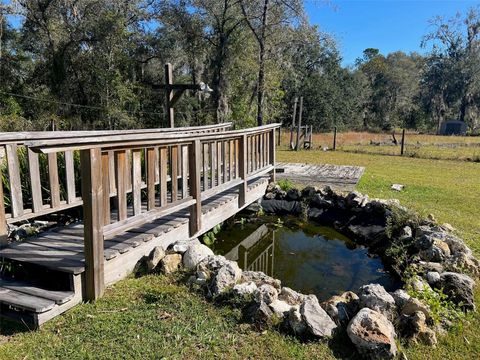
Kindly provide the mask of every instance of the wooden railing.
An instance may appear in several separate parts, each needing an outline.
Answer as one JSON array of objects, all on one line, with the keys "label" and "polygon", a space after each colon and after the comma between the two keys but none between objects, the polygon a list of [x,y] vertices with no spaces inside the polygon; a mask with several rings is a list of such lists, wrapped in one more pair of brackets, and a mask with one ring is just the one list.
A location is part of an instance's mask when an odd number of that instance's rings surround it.
[{"label": "wooden railing", "polygon": [[[190,236],[196,236],[202,228],[202,201],[234,187],[239,187],[239,207],[245,206],[249,180],[268,173],[274,174],[275,154],[275,131],[277,124],[244,130],[199,132],[179,129],[173,132],[124,133],[70,138],[56,138],[24,140],[29,156],[29,171],[36,184],[31,186],[38,191],[40,182],[35,157],[47,155],[49,172],[50,194],[49,209],[45,211],[41,196],[33,200],[33,216],[83,203],[86,274],[86,294],[88,299],[95,299],[102,295],[104,286],[103,259],[103,243],[104,239],[175,212],[188,209]],[[11,187],[11,217],[5,216],[6,222],[25,216],[21,194],[18,166],[15,162],[15,144],[6,144],[9,176]],[[64,154],[66,196],[60,196],[58,167],[55,162],[59,153]],[[73,153],[80,151],[81,198],[77,193],[74,180]]]},{"label": "wooden railing", "polygon": [[[45,141],[57,139],[74,143],[80,138],[85,139],[97,137],[121,136],[123,134],[133,134],[140,137],[146,134],[167,134],[175,133],[202,134],[223,132],[232,127],[230,122],[224,124],[195,127],[159,129],[147,129],[123,131],[72,131],[0,133],[0,154],[3,160],[0,175],[6,179],[7,187],[0,186],[0,237],[5,237],[7,230],[6,224],[14,223],[68,209],[82,204],[79,188],[79,176],[80,172],[79,163],[79,154],[73,150],[51,153],[44,155],[35,153],[25,144],[26,142]],[[110,191],[113,197],[115,193],[115,177],[111,176]],[[113,152],[109,152],[109,169],[114,169]],[[126,182],[130,192],[132,186],[131,177],[127,175]],[[129,151],[126,168],[131,168],[132,158]]]}]

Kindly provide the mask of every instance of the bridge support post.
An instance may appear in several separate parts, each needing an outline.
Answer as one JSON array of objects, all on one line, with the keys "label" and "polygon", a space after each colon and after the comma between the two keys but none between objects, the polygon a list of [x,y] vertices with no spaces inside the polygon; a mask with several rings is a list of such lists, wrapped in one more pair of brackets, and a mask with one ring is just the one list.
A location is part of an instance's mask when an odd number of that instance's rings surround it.
[{"label": "bridge support post", "polygon": [[245,134],[241,136],[239,142],[238,160],[239,164],[239,177],[244,181],[240,184],[239,193],[239,206],[240,208],[244,206],[246,202],[246,197],[248,188],[247,179],[247,137]]},{"label": "bridge support post", "polygon": [[191,196],[195,199],[195,203],[191,207],[189,223],[190,238],[196,235],[201,228],[201,218],[202,214],[201,203],[201,178],[200,170],[201,164],[202,146],[200,140],[196,140],[191,145],[190,143],[188,151],[189,159],[189,170],[190,192]]},{"label": "bridge support post", "polygon": [[87,300],[95,300],[99,298],[103,295],[105,286],[104,279],[104,251],[103,228],[103,199],[102,166],[101,149],[95,149],[81,150],[81,174],[84,222],[84,247],[86,271],[85,274],[85,294]]},{"label": "bridge support post", "polygon": [[275,147],[275,129],[272,129],[270,133],[269,146],[269,162],[273,167],[273,169],[271,173],[271,181],[274,182],[276,181],[276,175],[275,164],[276,160]]}]

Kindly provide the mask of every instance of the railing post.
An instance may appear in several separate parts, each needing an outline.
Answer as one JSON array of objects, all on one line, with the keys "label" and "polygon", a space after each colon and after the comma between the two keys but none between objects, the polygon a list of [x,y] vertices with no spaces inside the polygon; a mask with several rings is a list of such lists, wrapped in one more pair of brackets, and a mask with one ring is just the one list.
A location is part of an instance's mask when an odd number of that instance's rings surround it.
[{"label": "railing post", "polygon": [[190,236],[193,237],[201,228],[201,217],[202,213],[201,206],[201,185],[200,181],[201,171],[201,163],[202,147],[200,140],[196,140],[189,145],[188,156],[189,154],[189,169],[190,191],[190,195],[197,201],[191,207],[189,225]]},{"label": "railing post", "polygon": [[247,137],[244,133],[241,137],[239,141],[238,162],[239,168],[239,177],[244,181],[240,184],[239,193],[239,206],[240,208],[244,206],[246,202],[246,197],[248,188],[247,177]]},{"label": "railing post", "polygon": [[275,164],[276,160],[275,147],[275,129],[272,129],[270,133],[269,150],[269,162],[273,167],[273,169],[271,173],[271,181],[274,182],[276,181],[276,177]]},{"label": "railing post", "polygon": [[85,264],[86,269],[85,276],[85,295],[87,300],[95,300],[101,297],[104,292],[104,252],[103,229],[103,195],[102,170],[101,149],[91,149],[81,150],[81,180],[83,204],[84,228],[84,242]]},{"label": "railing post", "polygon": [[[3,186],[2,181],[1,183],[2,175],[0,171],[0,248],[8,244],[8,228],[5,215],[4,199]],[[0,253],[0,257],[1,259],[1,255]]]}]

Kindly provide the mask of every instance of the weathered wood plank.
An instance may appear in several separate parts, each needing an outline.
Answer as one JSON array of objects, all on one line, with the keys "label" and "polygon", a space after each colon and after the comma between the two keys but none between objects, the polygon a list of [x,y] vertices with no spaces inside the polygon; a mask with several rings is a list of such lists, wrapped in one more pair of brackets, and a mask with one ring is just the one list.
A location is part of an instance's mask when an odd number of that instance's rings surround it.
[{"label": "weathered wood plank", "polygon": [[[66,182],[67,198],[67,203],[70,204],[74,203],[76,200],[75,176],[74,169],[74,160],[73,151],[65,151],[64,155],[65,163]],[[108,168],[108,162],[107,164],[107,170]]]},{"label": "weathered wood plank", "polygon": [[248,148],[247,136],[243,135],[239,143],[239,154],[238,152],[239,160],[239,176],[242,181],[240,185],[239,192],[239,207],[241,207],[245,204],[248,190],[247,181],[248,156],[247,152]]},{"label": "weathered wood plank", "polygon": [[110,178],[111,174],[110,169],[110,154],[107,152],[102,153],[102,171],[103,169],[102,178],[102,186],[104,190],[103,193],[103,224],[105,225],[109,224],[111,220],[110,197]]},{"label": "weathered wood plank", "polygon": [[127,218],[127,195],[126,172],[126,151],[116,151],[115,154],[115,167],[116,173],[115,177],[117,194],[116,199],[118,215],[118,221],[123,220]]},{"label": "weathered wood plank", "polygon": [[142,203],[141,196],[142,172],[141,165],[141,156],[142,150],[136,149],[132,151],[132,186],[133,208],[133,214],[137,215],[141,213],[141,207]]},{"label": "weathered wood plank", "polygon": [[104,273],[104,250],[103,227],[103,192],[101,174],[102,174],[101,149],[81,150],[81,168],[82,190],[84,221],[84,247],[86,269],[85,278],[85,295],[88,300],[95,300],[102,296],[105,288]]},{"label": "weathered wood plank", "polygon": [[174,202],[178,200],[178,146],[172,146],[170,149],[170,153],[171,157],[170,161],[171,173],[171,196],[172,202]]},{"label": "weathered wood plank", "polygon": [[71,300],[74,296],[74,292],[70,291],[61,291],[47,290],[33,285],[25,282],[14,280],[0,279],[0,288],[3,288],[16,291],[22,293],[53,301],[57,304],[62,304],[67,302]]},{"label": "weathered wood plank", "polygon": [[13,144],[5,145],[5,147],[7,160],[9,184],[10,188],[12,215],[13,218],[21,216],[24,212],[23,205],[23,199],[21,185],[20,172],[18,156],[17,149],[17,145]]},{"label": "weathered wood plank", "polygon": [[42,194],[40,173],[39,164],[39,155],[31,150],[32,149],[27,148],[29,168],[29,173],[31,189],[32,200],[32,204],[33,212],[40,212],[43,208],[43,203]]},{"label": "weathered wood plank", "polygon": [[216,165],[217,155],[216,151],[217,147],[216,142],[212,142],[209,144],[210,150],[210,170],[211,182],[211,186],[213,189],[216,185],[216,179],[215,181],[216,175]]},{"label": "weathered wood plank", "polygon": [[147,151],[146,161],[147,167],[147,210],[151,210],[151,209],[155,208],[155,182],[158,175],[157,170],[158,161],[157,160],[158,148],[148,148]]},{"label": "weathered wood plank", "polygon": [[182,195],[182,199],[186,198],[188,195],[188,146],[182,146]]},{"label": "weathered wood plank", "polygon": [[60,186],[59,181],[58,166],[57,153],[50,153],[47,155],[48,159],[48,173],[49,177],[50,195],[50,204],[52,208],[57,208],[60,204]]},{"label": "weathered wood plank", "polygon": [[191,206],[190,215],[190,219],[189,226],[190,236],[194,236],[201,228],[201,190],[200,175],[201,157],[202,151],[201,144],[200,140],[196,140],[190,145],[189,152],[189,167],[190,189],[190,193],[194,200],[195,200],[195,204]]},{"label": "weathered wood plank", "polygon": [[[8,230],[6,218],[5,213],[4,199],[3,182],[0,182],[0,248],[1,248],[8,243]],[[0,179],[1,179],[3,175],[2,176],[1,168],[0,170]]]},{"label": "weathered wood plank", "polygon": [[0,287],[0,303],[3,303],[14,306],[19,307],[25,310],[37,313],[42,313],[52,309],[55,305],[54,301],[35,296],[30,295],[6,288]]},{"label": "weathered wood plank", "polygon": [[168,166],[167,149],[166,147],[162,147],[159,151],[160,155],[159,157],[160,173],[160,207],[165,206],[167,203],[168,190],[167,185]]}]

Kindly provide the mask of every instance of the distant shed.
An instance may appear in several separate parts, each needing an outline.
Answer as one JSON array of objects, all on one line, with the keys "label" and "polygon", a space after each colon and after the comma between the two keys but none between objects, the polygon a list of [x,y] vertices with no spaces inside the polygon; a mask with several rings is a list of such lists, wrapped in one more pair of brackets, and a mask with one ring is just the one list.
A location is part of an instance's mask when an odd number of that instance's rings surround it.
[{"label": "distant shed", "polygon": [[439,134],[442,135],[462,135],[462,136],[466,135],[467,127],[465,123],[465,122],[460,121],[456,120],[450,120],[442,123],[440,129]]}]

